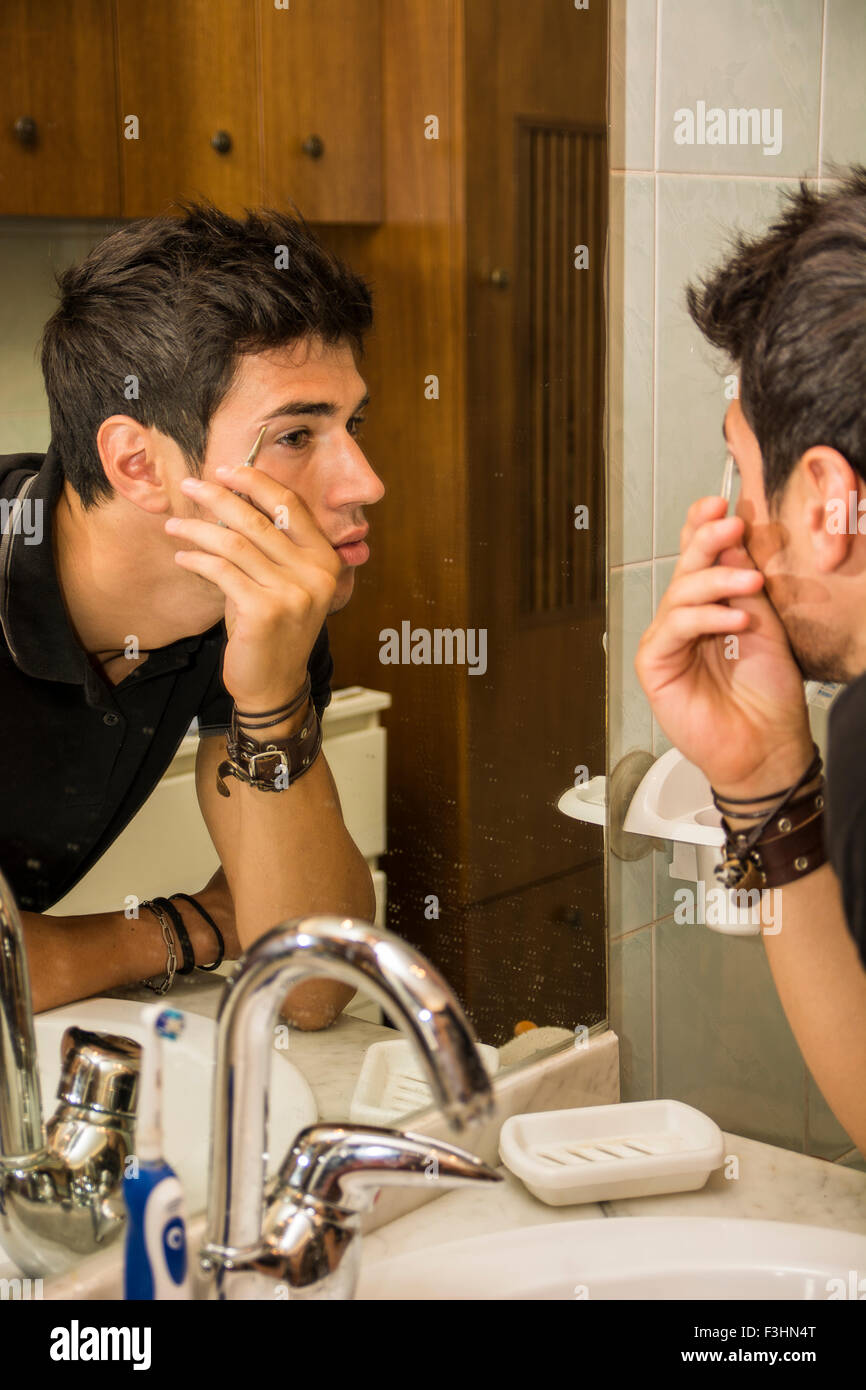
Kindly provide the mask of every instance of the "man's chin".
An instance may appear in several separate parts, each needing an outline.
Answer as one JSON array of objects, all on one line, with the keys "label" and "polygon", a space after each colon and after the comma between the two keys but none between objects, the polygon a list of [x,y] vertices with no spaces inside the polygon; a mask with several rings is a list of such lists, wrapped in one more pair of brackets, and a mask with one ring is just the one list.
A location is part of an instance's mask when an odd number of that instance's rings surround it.
[{"label": "man's chin", "polygon": [[353,569],[348,569],[338,578],[336,590],[329,609],[329,616],[341,611],[350,601],[353,595],[355,580],[355,573]]}]

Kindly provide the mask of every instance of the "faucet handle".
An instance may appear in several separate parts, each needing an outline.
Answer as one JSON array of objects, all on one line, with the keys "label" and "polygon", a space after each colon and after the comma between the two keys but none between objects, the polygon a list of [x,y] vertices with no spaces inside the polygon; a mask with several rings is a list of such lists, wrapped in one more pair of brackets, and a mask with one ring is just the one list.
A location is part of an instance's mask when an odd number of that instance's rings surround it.
[{"label": "faucet handle", "polygon": [[319,1124],[301,1130],[273,1182],[271,1200],[311,1198],[355,1213],[372,1207],[379,1188],[390,1186],[412,1186],[435,1182],[444,1188],[458,1187],[471,1182],[501,1182],[503,1177],[471,1153],[445,1142],[409,1132],[397,1132],[384,1127]]},{"label": "faucet handle", "polygon": [[58,1099],[67,1104],[130,1119],[135,1117],[141,1045],[129,1038],[73,1026],[65,1029],[61,1044],[61,1076],[57,1093]]}]

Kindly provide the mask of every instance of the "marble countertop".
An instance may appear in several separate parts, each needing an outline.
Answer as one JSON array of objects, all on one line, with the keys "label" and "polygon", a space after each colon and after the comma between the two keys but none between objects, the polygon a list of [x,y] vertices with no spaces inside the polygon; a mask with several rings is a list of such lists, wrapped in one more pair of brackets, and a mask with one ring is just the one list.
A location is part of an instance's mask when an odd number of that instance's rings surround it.
[{"label": "marble countertop", "polygon": [[866,1234],[866,1173],[731,1134],[725,1134],[726,1156],[737,1157],[738,1177],[725,1177],[726,1167],[718,1168],[699,1191],[606,1202],[554,1207],[537,1200],[504,1166],[498,1169],[505,1181],[482,1191],[466,1189],[450,1192],[365,1236],[362,1261],[368,1265],[382,1259],[473,1236],[548,1223],[605,1217],[703,1217],[769,1220],[827,1227]]}]

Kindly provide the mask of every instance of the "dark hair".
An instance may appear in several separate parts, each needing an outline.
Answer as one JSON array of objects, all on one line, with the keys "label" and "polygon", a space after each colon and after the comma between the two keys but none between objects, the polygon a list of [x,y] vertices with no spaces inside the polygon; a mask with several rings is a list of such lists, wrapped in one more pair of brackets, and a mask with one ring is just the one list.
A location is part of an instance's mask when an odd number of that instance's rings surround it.
[{"label": "dark hair", "polygon": [[[320,245],[301,217],[270,209],[246,210],[243,221],[228,216],[208,202],[178,201],[181,216],[168,215],[134,221],[102,240],[81,263],[56,275],[61,303],[43,330],[41,362],[49,402],[52,437],[66,476],[86,508],[112,495],[95,443],[101,421],[118,412],[174,438],[196,474],[203,463],[211,420],[232,383],[240,356],[318,336],[330,346],[346,339],[360,355],[364,335],[372,323],[371,294],[366,282]],[[128,399],[124,392],[129,377],[138,378],[138,398]]]},{"label": "dark hair", "polygon": [[798,191],[787,191],[784,211],[762,237],[736,236],[729,258],[711,274],[686,288],[687,305],[694,321],[711,344],[724,350],[740,368],[740,405],[762,452],[765,495],[770,503],[782,492],[799,458],[810,447],[820,445],[836,448],[862,477],[866,478],[866,166],[855,165],[833,174],[842,181],[819,194],[800,181]]}]

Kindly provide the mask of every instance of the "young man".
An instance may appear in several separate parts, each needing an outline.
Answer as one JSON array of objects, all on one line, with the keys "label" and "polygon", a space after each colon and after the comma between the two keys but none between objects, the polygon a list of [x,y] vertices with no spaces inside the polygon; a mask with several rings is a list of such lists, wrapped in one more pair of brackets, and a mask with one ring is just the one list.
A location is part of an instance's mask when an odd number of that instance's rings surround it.
[{"label": "young man", "polygon": [[[375,901],[369,869],[343,824],[338,796],[319,744],[318,718],[330,699],[331,664],[325,619],[350,601],[356,568],[367,560],[365,509],[384,494],[356,439],[368,397],[356,364],[373,314],[366,284],[323,250],[300,221],[271,211],[233,220],[208,204],[183,204],[181,215],[131,223],[102,241],[82,263],[59,276],[60,304],[45,330],[41,355],[53,429],[49,452],[0,458],[0,505],[4,500],[0,592],[0,696],[6,733],[0,818],[0,864],[22,911],[36,1010],[171,972],[169,941],[181,969],[212,962],[218,951],[213,929],[184,897],[142,906],[137,918],[118,912],[64,919],[42,915],[88,871],[150,794],[196,715],[202,729],[196,776],[200,806],[223,866],[196,900],[221,928],[231,957],[282,920],[320,911],[373,917]],[[287,1017],[306,1029],[329,1024],[354,992],[331,980],[297,985],[287,1001]],[[275,758],[251,756],[270,741],[281,749]],[[240,467],[262,434],[254,467]]]},{"label": "young man", "polygon": [[[837,1118],[863,1152],[866,1148],[866,538],[866,169],[856,166],[839,185],[818,196],[803,184],[766,236],[738,240],[729,261],[687,294],[691,315],[709,340],[739,367],[739,397],[727,411],[723,430],[741,479],[735,516],[726,517],[726,501],[706,496],[689,508],[674,577],[640,646],[635,665],[658,722],[682,753],[706,773],[727,822],[729,885],[777,887],[781,893],[781,931],[763,936],[776,987],[808,1066]],[[802,682],[804,677],[848,683],[831,711],[826,787],[816,772]]]}]

